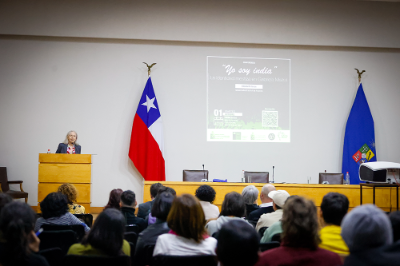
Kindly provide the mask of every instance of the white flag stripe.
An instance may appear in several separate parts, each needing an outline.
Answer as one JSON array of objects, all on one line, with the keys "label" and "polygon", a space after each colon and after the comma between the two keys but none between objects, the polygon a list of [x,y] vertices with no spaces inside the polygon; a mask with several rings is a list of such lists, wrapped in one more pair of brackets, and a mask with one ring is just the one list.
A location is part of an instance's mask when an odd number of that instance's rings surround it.
[{"label": "white flag stripe", "polygon": [[161,117],[160,117],[148,128],[154,138],[158,144],[164,158],[164,146],[163,129]]}]

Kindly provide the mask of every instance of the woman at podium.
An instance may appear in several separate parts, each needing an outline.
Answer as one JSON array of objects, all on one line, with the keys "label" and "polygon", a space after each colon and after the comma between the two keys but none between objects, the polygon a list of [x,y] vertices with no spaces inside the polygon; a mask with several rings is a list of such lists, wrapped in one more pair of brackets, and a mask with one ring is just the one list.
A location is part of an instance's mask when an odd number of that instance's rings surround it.
[{"label": "woman at podium", "polygon": [[68,132],[65,141],[64,139],[64,143],[60,143],[56,152],[56,153],[73,154],[81,154],[81,146],[76,143],[78,136],[76,132],[71,130],[71,131]]}]

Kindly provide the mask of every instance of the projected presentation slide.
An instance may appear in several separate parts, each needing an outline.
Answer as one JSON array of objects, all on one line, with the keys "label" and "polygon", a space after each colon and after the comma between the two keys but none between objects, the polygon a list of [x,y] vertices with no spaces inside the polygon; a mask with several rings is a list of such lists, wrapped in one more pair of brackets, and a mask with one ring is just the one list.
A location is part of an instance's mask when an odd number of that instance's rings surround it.
[{"label": "projected presentation slide", "polygon": [[207,141],[263,142],[290,142],[290,95],[291,91],[290,68],[290,59],[268,58],[242,58],[207,56]]}]

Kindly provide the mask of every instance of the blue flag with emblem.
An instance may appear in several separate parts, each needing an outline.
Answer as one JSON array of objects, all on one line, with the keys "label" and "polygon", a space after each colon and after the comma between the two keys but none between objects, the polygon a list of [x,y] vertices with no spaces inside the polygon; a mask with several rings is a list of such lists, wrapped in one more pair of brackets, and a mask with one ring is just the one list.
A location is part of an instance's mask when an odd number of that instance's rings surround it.
[{"label": "blue flag with emblem", "polygon": [[350,184],[359,184],[360,182],[358,172],[360,163],[376,161],[375,135],[374,132],[374,121],[361,83],[360,83],[354,102],[347,121],[344,140],[343,153],[342,172],[346,177],[346,172],[348,172],[350,176]]}]

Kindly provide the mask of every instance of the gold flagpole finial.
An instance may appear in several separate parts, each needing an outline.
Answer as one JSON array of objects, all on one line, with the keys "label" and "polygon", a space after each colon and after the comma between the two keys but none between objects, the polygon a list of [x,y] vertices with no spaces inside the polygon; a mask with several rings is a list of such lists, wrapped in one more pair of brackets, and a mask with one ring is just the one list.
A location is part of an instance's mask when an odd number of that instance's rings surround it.
[{"label": "gold flagpole finial", "polygon": [[148,70],[148,76],[150,76],[151,70],[151,68],[155,65],[157,64],[155,63],[154,63],[149,66],[146,62],[142,62],[147,66]]},{"label": "gold flagpole finial", "polygon": [[360,84],[361,82],[361,77],[364,72],[365,72],[367,71],[363,70],[361,72],[356,68],[354,69],[356,70],[358,74],[358,79]]}]

